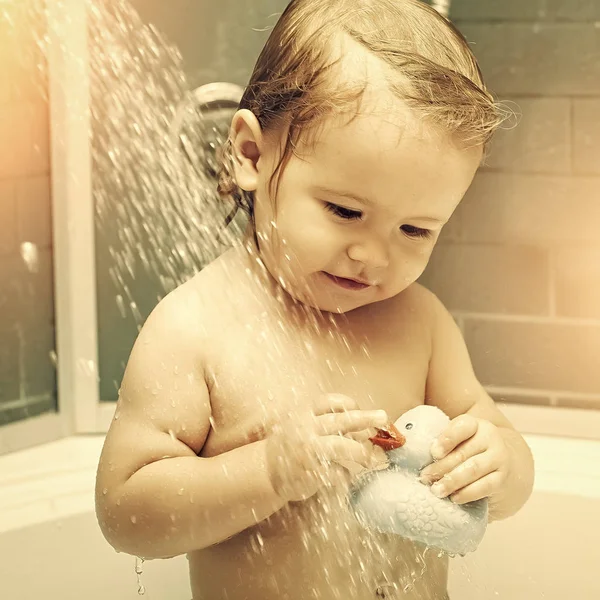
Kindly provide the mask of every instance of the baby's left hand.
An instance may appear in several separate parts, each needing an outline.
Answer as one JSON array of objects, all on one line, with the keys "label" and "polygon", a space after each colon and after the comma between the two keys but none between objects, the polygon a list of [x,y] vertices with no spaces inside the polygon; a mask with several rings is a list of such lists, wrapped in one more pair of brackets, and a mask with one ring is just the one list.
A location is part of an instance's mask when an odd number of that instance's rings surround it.
[{"label": "baby's left hand", "polygon": [[507,477],[510,467],[511,455],[498,427],[489,421],[464,414],[454,418],[441,436],[432,444],[431,452],[436,462],[421,470],[421,481],[426,484],[433,483],[431,490],[435,495],[441,498],[449,496],[453,502],[461,504],[492,496],[500,490]]}]

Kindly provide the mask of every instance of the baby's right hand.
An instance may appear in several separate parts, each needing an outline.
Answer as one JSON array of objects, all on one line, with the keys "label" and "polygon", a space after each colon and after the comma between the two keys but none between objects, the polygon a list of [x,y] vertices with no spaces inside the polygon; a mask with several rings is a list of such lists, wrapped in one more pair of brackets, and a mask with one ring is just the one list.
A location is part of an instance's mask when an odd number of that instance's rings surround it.
[{"label": "baby's right hand", "polygon": [[[389,421],[385,410],[361,410],[349,408],[357,405],[352,399],[338,394],[328,394],[324,399],[325,408],[318,410],[311,416],[287,427],[280,424],[274,427],[271,434],[267,438],[267,465],[269,477],[274,490],[284,501],[299,501],[309,498],[325,485],[332,485],[340,465],[348,469],[348,463],[372,469],[386,460],[384,451],[367,440],[368,436],[365,430],[386,426]],[[362,442],[346,437],[347,433],[366,440]]]}]

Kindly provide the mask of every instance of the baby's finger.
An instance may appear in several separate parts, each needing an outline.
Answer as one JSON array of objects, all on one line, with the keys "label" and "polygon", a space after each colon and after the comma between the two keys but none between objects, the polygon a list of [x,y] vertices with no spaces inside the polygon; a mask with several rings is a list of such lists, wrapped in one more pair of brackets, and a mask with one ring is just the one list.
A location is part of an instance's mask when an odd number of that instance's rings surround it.
[{"label": "baby's finger", "polygon": [[313,412],[314,415],[321,415],[336,412],[342,412],[352,410],[356,410],[359,408],[358,403],[356,400],[346,395],[334,393],[330,393],[322,396],[317,399]]},{"label": "baby's finger", "polygon": [[377,432],[377,428],[368,428],[360,431],[352,432],[345,434],[347,438],[353,439],[360,442],[364,442],[368,441],[371,437],[375,436]]},{"label": "baby's finger", "polygon": [[324,414],[316,417],[316,431],[318,435],[326,436],[331,435],[343,435],[352,432],[359,432],[372,427],[383,427],[388,424],[389,420],[385,411],[381,410],[366,411],[358,410],[353,410],[344,412]]},{"label": "baby's finger", "polygon": [[431,464],[422,470],[420,474],[420,478],[421,482],[426,484],[433,483],[452,471],[472,457],[484,452],[487,450],[487,443],[483,438],[479,439],[475,436],[460,444],[446,456],[438,461]]},{"label": "baby's finger", "polygon": [[366,468],[371,468],[381,461],[382,457],[378,451],[380,448],[365,445],[358,442],[341,436],[332,435],[319,438],[314,442],[318,449],[319,455],[325,459],[335,463],[342,464],[348,461],[359,464]]},{"label": "baby's finger", "polygon": [[446,497],[486,476],[490,473],[496,471],[496,466],[491,461],[488,453],[480,453],[468,459],[450,472],[437,482],[432,485],[431,490],[433,494],[441,498]]},{"label": "baby's finger", "polygon": [[503,477],[499,471],[495,471],[452,494],[450,498],[455,504],[463,504],[481,499],[490,496],[499,490],[503,481]]},{"label": "baby's finger", "polygon": [[446,430],[437,439],[432,445],[431,450],[431,454],[435,460],[440,460],[448,454],[462,442],[469,439],[477,432],[478,426],[478,419],[469,415],[465,414],[459,416],[452,420]]}]

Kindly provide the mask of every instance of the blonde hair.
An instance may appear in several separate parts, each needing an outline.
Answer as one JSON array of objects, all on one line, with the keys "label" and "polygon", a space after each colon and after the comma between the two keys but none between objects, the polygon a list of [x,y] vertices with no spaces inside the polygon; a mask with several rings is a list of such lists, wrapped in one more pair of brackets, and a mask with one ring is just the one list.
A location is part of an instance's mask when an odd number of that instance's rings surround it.
[{"label": "blonde hair", "polygon": [[[334,50],[341,35],[348,36],[372,55],[380,59],[399,75],[389,85],[389,89],[419,115],[421,119],[444,130],[465,144],[481,145],[486,151],[493,133],[507,117],[507,110],[495,100],[485,86],[482,74],[465,38],[449,21],[430,6],[419,0],[291,0],[273,30],[259,57],[240,103],[240,109],[248,109],[255,115],[264,132],[287,126],[288,132],[284,150],[270,183],[277,182],[301,137],[331,114],[348,112],[359,104],[367,85],[348,78],[333,76],[342,59]],[[222,150],[222,165],[218,192],[233,199],[238,208],[253,216],[254,195],[239,188],[233,177],[232,143],[229,139]],[[278,189],[275,183],[274,198]]]}]

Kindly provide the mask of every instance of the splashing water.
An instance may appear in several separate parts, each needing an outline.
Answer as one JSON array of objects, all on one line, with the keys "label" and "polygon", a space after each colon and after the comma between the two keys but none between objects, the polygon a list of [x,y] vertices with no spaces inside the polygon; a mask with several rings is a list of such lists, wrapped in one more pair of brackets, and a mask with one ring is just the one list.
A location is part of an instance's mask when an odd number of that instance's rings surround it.
[{"label": "splashing water", "polygon": [[[98,260],[108,266],[110,277],[119,293],[115,300],[121,313],[129,312],[139,325],[142,316],[132,291],[134,279],[149,279],[165,295],[198,271],[230,245],[240,232],[239,220],[224,233],[224,220],[233,207],[223,202],[216,192],[216,150],[226,139],[233,104],[214,102],[203,109],[188,85],[182,69],[182,58],[176,48],[166,42],[152,25],[144,25],[135,10],[123,0],[88,0],[89,66],[93,188],[96,217]],[[24,11],[27,22],[36,23],[46,19],[50,33],[55,30],[57,35],[41,34],[35,40],[41,55],[46,56],[50,46],[59,36],[63,23],[57,23],[56,10],[50,12],[43,0],[31,0],[18,7],[22,23]],[[36,266],[34,247],[25,243],[21,250],[29,270]],[[47,97],[46,78],[35,77],[41,93]],[[9,24],[16,20],[13,6],[2,15]]]},{"label": "splashing water", "polygon": [[138,590],[138,595],[145,595],[146,591],[145,587],[142,583],[141,579],[143,572],[143,567],[144,559],[136,556],[135,565],[135,571],[137,580]]},{"label": "splashing water", "polygon": [[20,248],[21,256],[28,269],[32,273],[37,273],[39,270],[39,253],[37,245],[33,243],[29,242],[23,242]]},{"label": "splashing water", "polygon": [[[164,40],[152,26],[144,26],[134,10],[120,0],[109,2],[92,2],[90,13],[90,64],[93,134],[94,192],[96,205],[98,234],[106,243],[98,245],[108,249],[109,274],[117,290],[121,292],[120,309],[129,310],[139,324],[141,315],[132,292],[132,281],[141,277],[153,281],[163,296],[189,278],[226,248],[237,233],[221,236],[225,216],[231,209],[216,195],[214,151],[225,139],[227,121],[211,123],[199,115],[182,70],[180,53]],[[210,139],[204,144],[184,143],[191,138],[195,141]],[[195,152],[186,151],[192,145]]]}]

